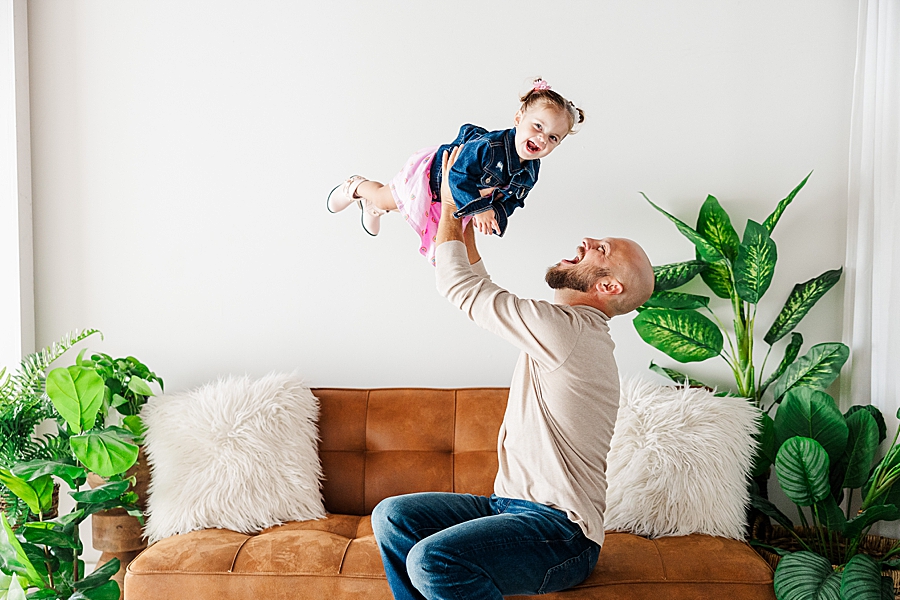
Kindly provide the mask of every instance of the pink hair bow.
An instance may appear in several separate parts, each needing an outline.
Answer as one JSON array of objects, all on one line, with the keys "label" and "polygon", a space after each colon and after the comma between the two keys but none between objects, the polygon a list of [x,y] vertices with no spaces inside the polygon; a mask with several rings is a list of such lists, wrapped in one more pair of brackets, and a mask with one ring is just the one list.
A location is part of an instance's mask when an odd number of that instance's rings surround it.
[{"label": "pink hair bow", "polygon": [[551,86],[547,82],[541,78],[539,78],[534,81],[533,86],[533,90],[539,91],[550,90]]}]

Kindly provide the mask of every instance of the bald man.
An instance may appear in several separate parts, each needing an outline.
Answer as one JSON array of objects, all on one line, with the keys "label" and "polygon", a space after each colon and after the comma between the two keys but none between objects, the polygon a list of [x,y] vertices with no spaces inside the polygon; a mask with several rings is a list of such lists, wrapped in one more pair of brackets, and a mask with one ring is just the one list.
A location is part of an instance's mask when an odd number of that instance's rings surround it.
[{"label": "bald man", "polygon": [[[476,248],[473,229],[462,230],[449,189],[442,187],[442,214],[437,236],[436,273],[438,291],[477,324],[511,342],[521,350],[511,383],[508,402],[498,441],[499,466],[492,497],[445,493],[423,493],[387,498],[373,510],[372,523],[394,599],[500,600],[505,595],[549,593],[581,583],[595,567],[604,538],[607,455],[619,404],[619,379],[608,326],[609,318],[632,311],[648,299],[655,283],[649,259],[638,244],[625,238],[583,239],[574,256],[549,268],[544,279],[555,290],[553,302],[519,298],[491,282]],[[456,156],[443,157],[445,173]]]}]

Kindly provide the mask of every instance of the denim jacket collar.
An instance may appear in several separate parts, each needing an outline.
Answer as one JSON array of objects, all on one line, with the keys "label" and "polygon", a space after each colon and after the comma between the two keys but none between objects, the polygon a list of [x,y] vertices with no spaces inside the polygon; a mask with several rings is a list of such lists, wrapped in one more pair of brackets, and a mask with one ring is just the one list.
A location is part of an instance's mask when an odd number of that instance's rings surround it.
[{"label": "denim jacket collar", "polygon": [[515,139],[516,129],[512,128],[506,131],[506,139],[504,145],[506,152],[506,158],[508,167],[508,171],[511,176],[517,174],[524,169],[529,174],[531,181],[536,181],[537,177],[536,163],[540,161],[531,160],[523,162],[517,154],[515,144]]}]

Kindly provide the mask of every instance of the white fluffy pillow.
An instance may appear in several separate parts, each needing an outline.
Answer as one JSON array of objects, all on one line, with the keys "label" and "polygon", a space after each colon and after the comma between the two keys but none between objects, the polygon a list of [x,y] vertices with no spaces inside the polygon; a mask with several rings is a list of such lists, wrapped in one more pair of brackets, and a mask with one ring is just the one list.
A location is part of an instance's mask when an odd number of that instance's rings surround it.
[{"label": "white fluffy pillow", "polygon": [[296,375],[271,374],[254,382],[248,377],[231,377],[185,393],[152,397],[140,414],[147,427],[145,447],[152,473],[145,533],[151,543],[169,536],[207,528],[224,528],[249,534],[286,521],[324,518],[325,514],[320,487],[322,473],[317,450],[318,400]]},{"label": "white fluffy pillow", "polygon": [[606,528],[653,537],[683,535],[698,533],[743,540],[748,501],[747,478],[756,444],[754,436],[761,413],[750,401],[741,398],[717,397],[706,389],[661,386],[637,380],[623,381],[619,412],[608,458],[608,482]]}]

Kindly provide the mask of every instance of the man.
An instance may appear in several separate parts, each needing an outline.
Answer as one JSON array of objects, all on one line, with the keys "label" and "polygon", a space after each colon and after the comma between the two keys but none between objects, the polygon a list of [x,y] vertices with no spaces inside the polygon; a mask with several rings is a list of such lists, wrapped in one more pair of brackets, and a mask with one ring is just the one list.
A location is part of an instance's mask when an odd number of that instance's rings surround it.
[{"label": "man", "polygon": [[[499,468],[491,498],[461,494],[423,493],[387,498],[373,510],[372,523],[394,599],[501,599],[504,595],[545,593],[565,589],[581,582],[593,571],[604,537],[603,517],[606,491],[606,459],[618,409],[619,381],[607,319],[636,309],[651,295],[654,283],[652,267],[643,250],[634,242],[622,238],[584,239],[573,259],[561,261],[547,271],[546,282],[555,290],[553,303],[519,298],[490,282],[476,247],[472,226],[464,232],[452,213],[455,209],[445,178],[441,192],[442,212],[437,239],[436,261],[437,289],[479,325],[508,340],[522,350],[513,375],[506,412],[498,440]],[[445,174],[455,158],[456,151],[442,161]]]}]

